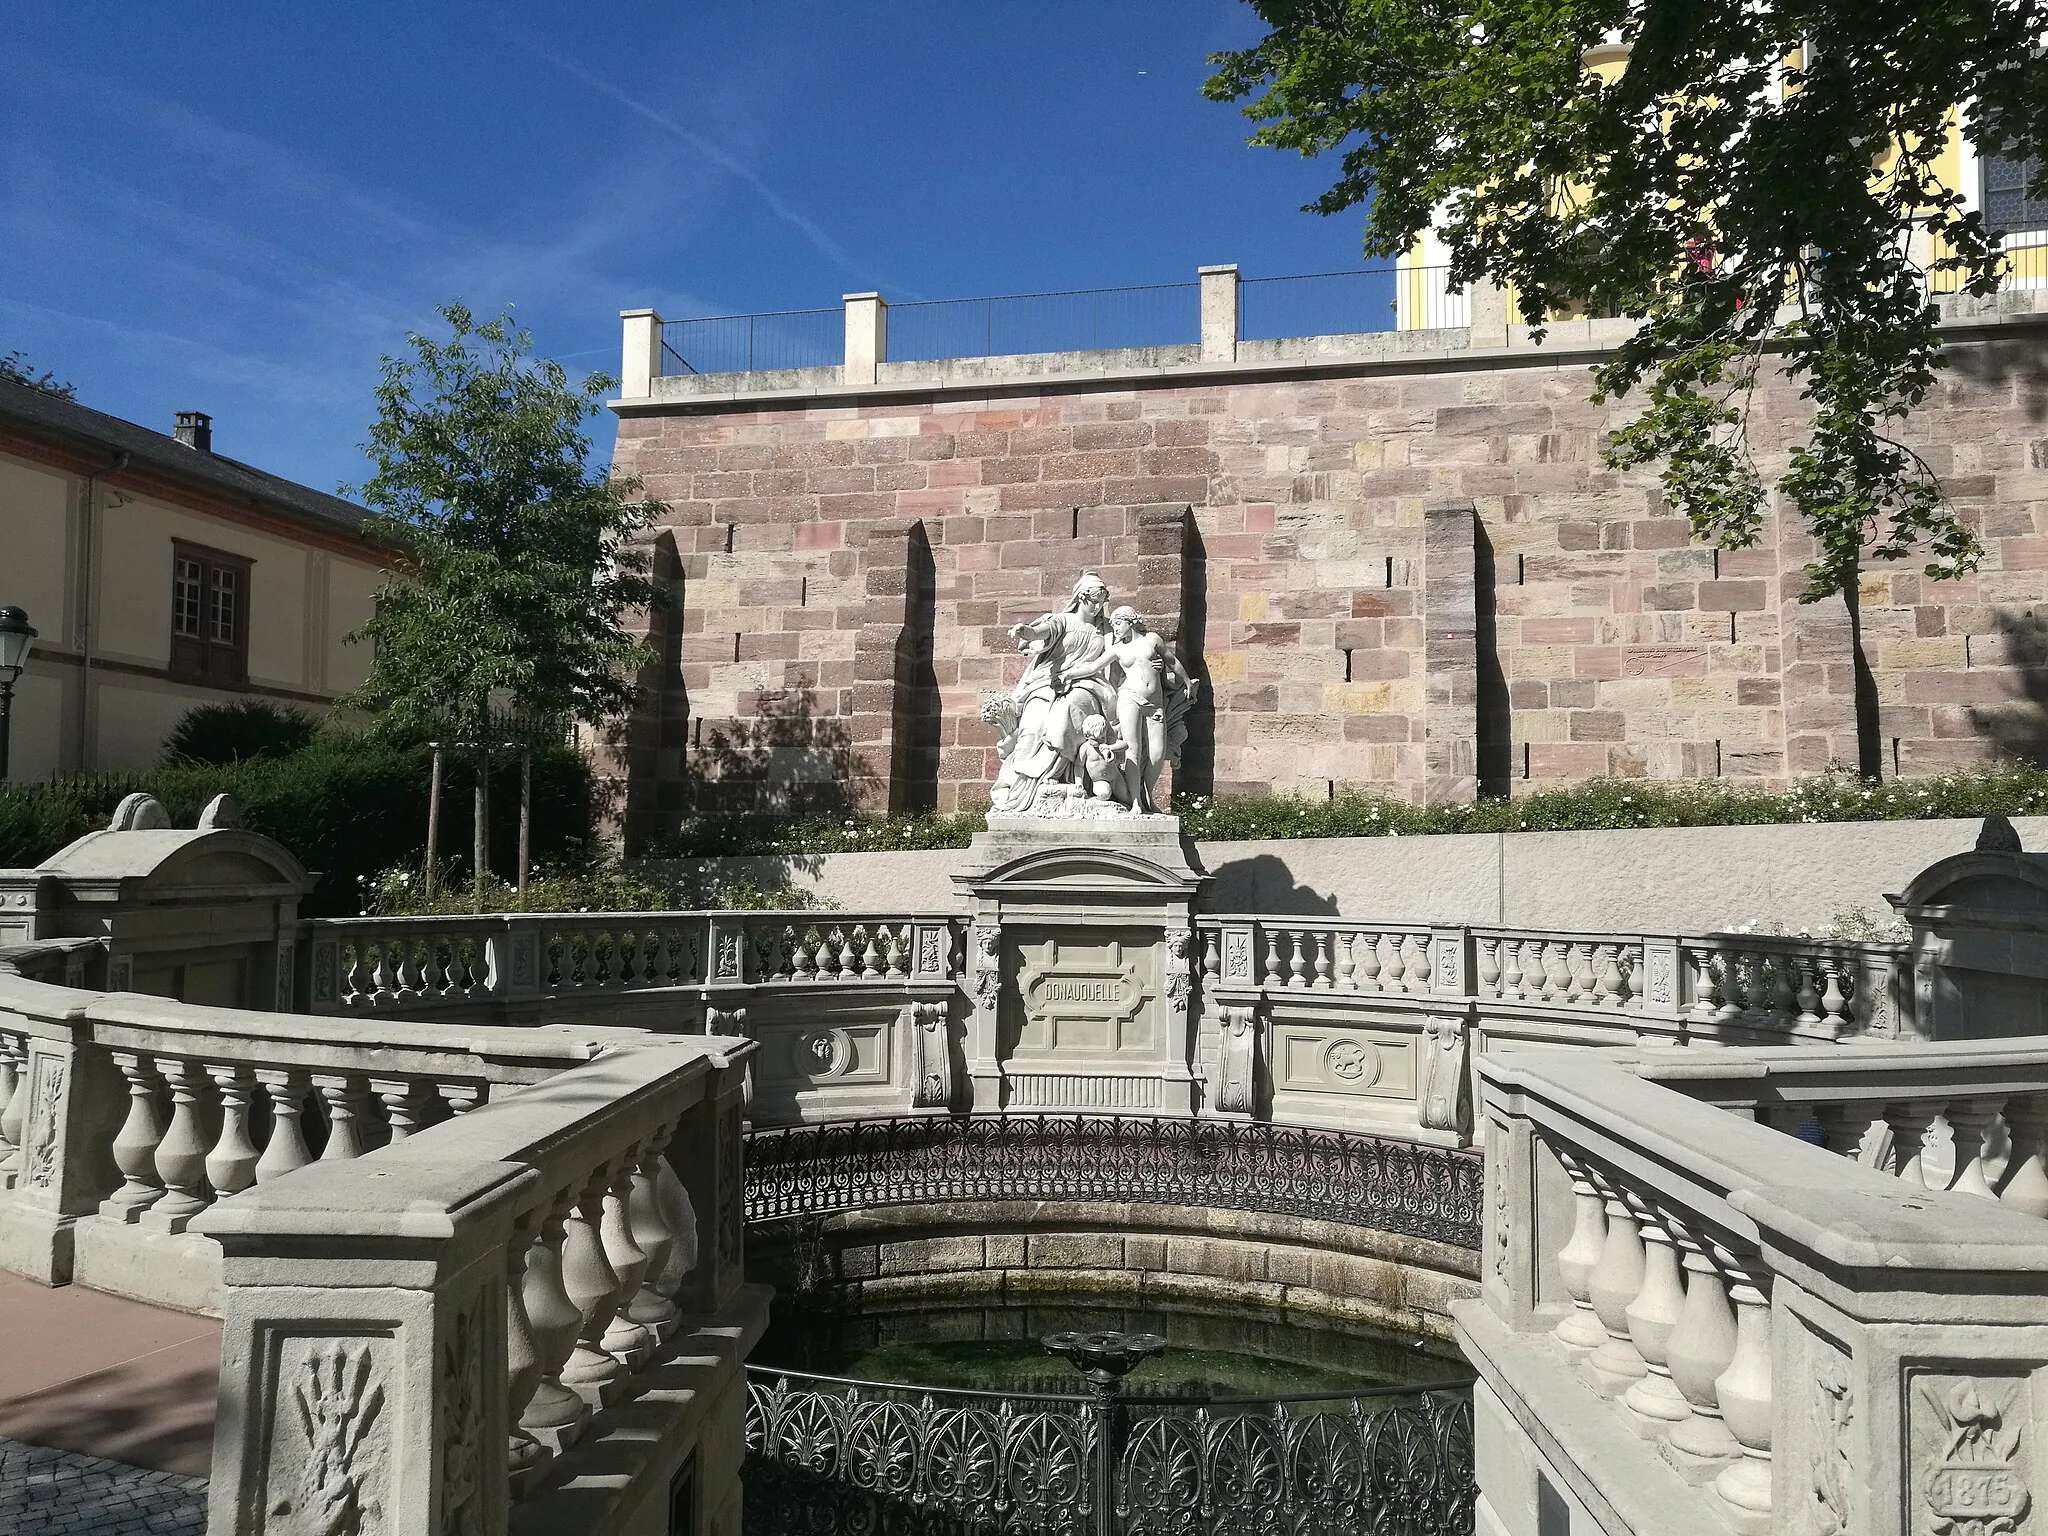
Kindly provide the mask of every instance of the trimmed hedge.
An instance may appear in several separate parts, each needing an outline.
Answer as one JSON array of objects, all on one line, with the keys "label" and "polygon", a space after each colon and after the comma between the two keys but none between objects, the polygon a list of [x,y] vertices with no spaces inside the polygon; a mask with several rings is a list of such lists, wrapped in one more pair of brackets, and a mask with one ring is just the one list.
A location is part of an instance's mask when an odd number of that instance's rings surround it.
[{"label": "trimmed hedge", "polygon": [[[432,753],[426,746],[388,744],[333,731],[292,756],[252,759],[216,766],[175,764],[132,772],[31,784],[0,784],[0,867],[34,867],[85,832],[104,827],[122,797],[143,790],[162,800],[175,826],[192,827],[205,804],[219,792],[234,794],[248,827],[275,838],[323,877],[301,909],[308,916],[355,915],[361,908],[360,885],[392,865],[419,864],[424,851]],[[564,746],[535,752],[533,852],[536,859],[577,858],[593,836],[593,781],[583,755]],[[468,764],[452,755],[445,760],[440,851],[443,861],[467,867],[473,775]],[[493,865],[501,875],[514,873],[518,809],[517,762],[497,764],[491,776]]]},{"label": "trimmed hedge", "polygon": [[[1185,833],[1200,841],[1216,841],[1895,820],[2048,814],[2048,771],[2020,766],[1998,765],[1934,777],[1869,784],[1851,775],[1833,774],[1802,781],[1786,793],[1739,787],[1729,781],[1600,780],[1511,799],[1436,807],[1363,795],[1320,800],[1283,797],[1223,799],[1186,795],[1175,800]],[[683,828],[648,853],[653,856],[696,858],[964,848],[984,822],[974,816],[788,820],[757,816],[706,818]]]}]

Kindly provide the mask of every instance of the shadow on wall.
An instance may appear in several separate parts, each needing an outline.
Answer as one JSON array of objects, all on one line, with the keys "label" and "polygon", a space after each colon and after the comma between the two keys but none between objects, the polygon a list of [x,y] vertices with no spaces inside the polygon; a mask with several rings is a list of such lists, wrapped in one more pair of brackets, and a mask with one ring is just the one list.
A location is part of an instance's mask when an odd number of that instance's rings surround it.
[{"label": "shadow on wall", "polygon": [[847,723],[836,715],[820,715],[813,689],[804,687],[755,693],[757,714],[704,725],[697,746],[691,784],[691,809],[702,814],[764,814],[780,816],[850,816],[856,801],[851,735]]},{"label": "shadow on wall", "polygon": [[2001,642],[2001,664],[2015,672],[2023,697],[2006,704],[1968,708],[1970,724],[1979,737],[1989,742],[1998,756],[2048,769],[2048,626],[2032,612],[1998,611],[1994,616]]},{"label": "shadow on wall", "polygon": [[1188,733],[1173,781],[1175,790],[1208,796],[1214,793],[1215,736],[1214,686],[1206,660],[1207,596],[1206,547],[1196,518],[1191,511],[1183,523],[1181,620],[1177,652],[1190,677],[1199,683],[1199,694],[1187,720]]},{"label": "shadow on wall", "polygon": [[1338,916],[1338,903],[1334,894],[1326,894],[1296,882],[1288,864],[1276,854],[1264,853],[1252,857],[1229,861],[1210,871],[1214,880],[1207,897],[1210,910],[1221,912],[1251,912],[1288,916]]},{"label": "shadow on wall", "polygon": [[921,521],[913,525],[908,539],[905,623],[897,645],[895,661],[896,718],[892,734],[891,791],[888,808],[891,814],[924,814],[936,811],[941,741],[941,704],[934,663],[936,578],[934,561],[926,529]]}]

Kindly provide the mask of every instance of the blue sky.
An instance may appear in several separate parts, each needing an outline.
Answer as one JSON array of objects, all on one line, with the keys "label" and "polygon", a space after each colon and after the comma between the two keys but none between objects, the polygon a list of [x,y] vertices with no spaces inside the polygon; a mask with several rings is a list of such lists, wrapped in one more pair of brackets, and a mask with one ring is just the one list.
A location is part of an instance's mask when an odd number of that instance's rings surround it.
[{"label": "blue sky", "polygon": [[1236,260],[1250,277],[1358,267],[1358,219],[1299,212],[1336,170],[1247,145],[1237,110],[1200,97],[1207,53],[1256,39],[1256,17],[1237,0],[999,0],[532,5],[432,4],[210,6],[54,3],[11,7],[0,62],[0,345],[76,383],[82,402],[162,430],[178,408],[213,412],[217,450],[326,489],[359,479],[378,361],[452,297],[485,311],[511,304],[542,350],[576,371],[617,370],[618,310],[651,305],[670,317],[829,305],[863,288],[900,300],[1187,280],[1201,263]]}]

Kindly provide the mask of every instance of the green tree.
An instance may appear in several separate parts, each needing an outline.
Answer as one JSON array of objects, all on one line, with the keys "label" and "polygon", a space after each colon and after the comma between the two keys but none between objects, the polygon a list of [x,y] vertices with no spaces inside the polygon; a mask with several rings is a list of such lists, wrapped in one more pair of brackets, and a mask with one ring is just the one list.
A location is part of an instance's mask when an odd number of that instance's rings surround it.
[{"label": "green tree", "polygon": [[485,786],[492,742],[505,732],[504,713],[612,727],[630,706],[646,648],[623,627],[627,611],[661,601],[638,538],[662,507],[641,497],[639,483],[592,466],[586,424],[615,380],[598,373],[574,384],[556,362],[530,357],[531,339],[504,315],[481,323],[459,302],[438,310],[450,330],[445,340],[409,333],[410,357],[385,357],[367,452],[377,472],[353,493],[376,514],[372,525],[399,553],[395,573],[377,592],[374,617],[350,638],[375,642],[371,674],[343,703],[374,712],[377,732],[449,733],[476,758],[475,877],[480,883],[488,865]]},{"label": "green tree", "polygon": [[[1813,417],[1775,488],[1802,516],[1819,549],[1806,571],[1806,601],[1839,591],[1853,607],[1860,562],[1924,552],[1930,576],[1973,569],[1980,545],[1898,428],[1931,387],[1942,356],[1930,285],[1986,296],[1999,283],[1999,235],[1936,174],[1958,131],[1983,155],[2027,159],[2048,137],[2048,61],[2040,50],[2048,9],[2038,0],[1345,0],[1250,0],[1271,31],[1257,46],[1213,58],[1212,99],[1246,100],[1255,144],[1340,157],[1340,179],[1310,207],[1325,214],[1364,205],[1367,254],[1394,255],[1434,222],[1450,254],[1450,278],[1510,285],[1534,323],[1592,296],[1644,322],[1596,371],[1597,399],[1643,390],[1644,410],[1612,438],[1607,457],[1618,468],[1658,461],[1668,502],[1688,515],[1695,535],[1735,549],[1758,539],[1769,495],[1745,435],[1751,394],[1768,367],[1797,379]],[[1627,63],[1611,81],[1586,67],[1589,49],[1624,43]],[[2035,166],[2033,195],[2048,195],[2048,178]]]}]

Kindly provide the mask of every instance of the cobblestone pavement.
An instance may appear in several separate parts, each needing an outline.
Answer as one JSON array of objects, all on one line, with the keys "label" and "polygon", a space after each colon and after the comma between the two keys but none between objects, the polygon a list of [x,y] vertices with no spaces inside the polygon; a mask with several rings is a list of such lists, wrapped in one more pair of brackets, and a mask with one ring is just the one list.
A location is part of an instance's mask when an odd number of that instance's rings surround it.
[{"label": "cobblestone pavement", "polygon": [[150,1470],[87,1455],[42,1447],[0,1437],[0,1531],[10,1536],[202,1536],[205,1524],[205,1480]]}]

